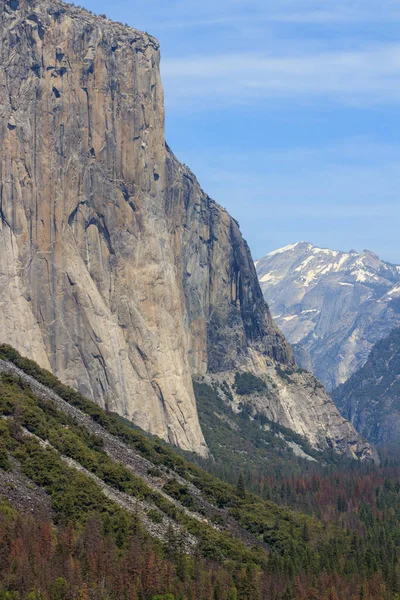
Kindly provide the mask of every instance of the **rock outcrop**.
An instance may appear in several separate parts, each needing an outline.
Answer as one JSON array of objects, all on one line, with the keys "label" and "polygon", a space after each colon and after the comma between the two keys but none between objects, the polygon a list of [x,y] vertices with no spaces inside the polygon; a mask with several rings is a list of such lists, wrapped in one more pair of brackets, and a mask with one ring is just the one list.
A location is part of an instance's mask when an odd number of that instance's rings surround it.
[{"label": "rock outcrop", "polygon": [[[266,368],[281,364],[294,369],[293,353],[273,321],[261,293],[251,255],[235,221],[202,191],[193,174],[177,161],[165,143],[163,95],[159,67],[159,43],[149,35],[54,0],[1,0],[0,125],[0,251],[0,341],[9,343],[106,408],[118,412],[143,428],[187,450],[208,454],[198,419],[191,376],[232,372],[238,368],[266,376]],[[284,404],[285,391],[275,397],[288,425],[305,432],[323,448],[338,436],[353,452],[355,431],[342,432],[342,418],[335,412],[336,424],[311,419],[313,432]],[[305,394],[301,414],[315,400]],[[360,457],[369,452],[358,439]],[[324,396],[318,402],[329,402]]]},{"label": "rock outcrop", "polygon": [[298,362],[303,368],[310,369],[331,390],[344,382],[365,363],[374,344],[389,334],[394,327],[400,326],[400,267],[383,262],[372,252],[366,250],[361,253],[353,251],[346,253],[316,247],[304,241],[270,253],[256,263],[258,276],[266,300],[278,325],[292,345]]}]

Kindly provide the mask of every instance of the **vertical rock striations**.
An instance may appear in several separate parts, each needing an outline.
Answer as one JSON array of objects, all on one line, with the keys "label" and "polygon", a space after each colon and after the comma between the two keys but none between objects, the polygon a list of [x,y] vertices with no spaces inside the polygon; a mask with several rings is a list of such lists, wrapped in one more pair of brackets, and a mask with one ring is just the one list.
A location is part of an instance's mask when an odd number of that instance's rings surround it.
[{"label": "vertical rock striations", "polygon": [[1,24],[0,131],[2,281],[1,290],[2,307],[1,336],[101,404],[129,418],[144,428],[186,448],[206,453],[197,417],[188,358],[188,341],[181,316],[182,304],[163,203],[165,184],[165,157],[163,96],[159,72],[159,45],[152,37],[58,2],[2,2]]},{"label": "vertical rock striations", "polygon": [[[159,70],[159,45],[153,37],[54,0],[0,0],[0,251],[0,341],[9,343],[97,402],[136,422],[140,427],[184,448],[206,455],[207,450],[199,424],[192,384],[192,375],[233,378],[235,369],[247,370],[266,378],[267,368],[275,372],[277,363],[295,369],[292,352],[275,326],[262,297],[251,256],[235,221],[203,192],[189,170],[180,164],[165,145],[163,95]],[[330,446],[362,456],[370,452],[334,410],[329,425],[311,405],[325,406],[330,397],[313,398],[303,392],[301,409],[292,412],[299,389],[305,386],[299,375],[292,392],[278,386],[271,402],[266,396],[258,400],[260,410],[268,413],[272,401],[277,419],[310,437],[319,448]]]},{"label": "vertical rock striations", "polygon": [[280,363],[294,364],[292,352],[286,341],[275,325],[264,301],[248,246],[241,235],[238,223],[222,208],[202,191],[195,177],[188,168],[179,163],[167,147],[167,179],[166,210],[177,269],[181,279],[186,314],[185,319],[189,329],[191,365],[194,373],[202,374],[208,371],[213,373],[232,370],[247,361],[252,353],[271,358]]}]

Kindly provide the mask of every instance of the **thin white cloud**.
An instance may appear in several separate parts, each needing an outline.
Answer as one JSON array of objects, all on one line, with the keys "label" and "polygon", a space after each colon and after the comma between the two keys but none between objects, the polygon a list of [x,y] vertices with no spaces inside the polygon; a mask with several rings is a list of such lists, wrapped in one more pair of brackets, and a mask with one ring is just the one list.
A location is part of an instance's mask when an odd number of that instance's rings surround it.
[{"label": "thin white cloud", "polygon": [[325,146],[291,148],[287,150],[272,150],[247,154],[218,150],[218,161],[206,154],[189,156],[189,163],[193,163],[202,183],[209,194],[227,207],[239,220],[246,219],[256,231],[263,219],[293,220],[300,219],[355,219],[359,221],[392,221],[400,218],[400,207],[398,189],[393,184],[400,169],[400,144],[377,142],[366,137],[345,139]]},{"label": "thin white cloud", "polygon": [[182,107],[182,101],[190,99],[192,108],[196,100],[205,108],[210,109],[214,102],[217,106],[224,102],[228,105],[253,103],[275,98],[318,98],[325,97],[333,101],[357,105],[398,103],[400,99],[400,44],[389,44],[366,48],[358,51],[321,52],[299,56],[262,56],[250,54],[233,54],[213,56],[198,56],[163,60],[162,70],[166,91],[167,104],[179,103]]},{"label": "thin white cloud", "polygon": [[164,19],[163,21],[155,21],[153,26],[156,30],[181,29],[187,29],[203,27],[228,26],[234,26],[248,24],[266,25],[269,24],[292,24],[305,25],[309,24],[322,25],[369,23],[390,23],[400,20],[400,8],[397,10],[393,10],[392,13],[342,9],[344,10],[319,10],[296,12],[274,12],[249,15],[244,14],[227,14],[219,16],[212,15],[197,19],[188,18],[183,20],[179,19],[173,20]]},{"label": "thin white cloud", "polygon": [[[323,164],[330,165],[346,164],[348,167],[357,163],[369,168],[371,164],[380,169],[386,166],[396,164],[400,155],[400,143],[377,141],[367,134],[348,138],[340,139],[316,146],[304,145],[295,145],[285,148],[279,148],[247,149],[243,151],[234,151],[230,148],[213,146],[213,150],[218,157],[219,164],[235,165],[246,164],[257,165],[256,170],[259,171],[259,164],[268,165],[268,169],[274,171],[276,166],[287,164],[300,166],[307,165],[310,169],[315,165]],[[200,151],[196,149],[193,153],[186,151],[186,158],[190,161],[199,157],[204,164],[210,156],[209,151]],[[237,166],[233,169],[237,172]]]},{"label": "thin white cloud", "polygon": [[185,28],[222,26],[249,23],[282,23],[326,25],[330,24],[391,22],[400,20],[400,4],[399,0],[318,0],[249,0],[181,0],[170,2],[163,0],[155,0],[147,7],[145,3],[133,9],[131,0],[123,0],[113,4],[113,10],[120,12],[134,20],[145,16],[151,23],[153,30],[157,31]]}]

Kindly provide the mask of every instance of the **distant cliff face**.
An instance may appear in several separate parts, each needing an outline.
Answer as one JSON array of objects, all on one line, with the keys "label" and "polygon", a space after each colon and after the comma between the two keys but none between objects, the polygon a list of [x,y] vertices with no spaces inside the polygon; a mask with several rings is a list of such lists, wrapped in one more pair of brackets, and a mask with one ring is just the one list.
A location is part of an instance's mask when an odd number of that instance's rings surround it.
[{"label": "distant cliff face", "polygon": [[263,292],[278,325],[293,346],[298,362],[305,368],[310,368],[330,391],[345,381],[366,362],[372,346],[379,340],[388,335],[393,328],[400,325],[400,267],[383,262],[373,252],[365,251],[359,254],[354,251],[347,253],[318,248],[304,241],[273,252],[257,262],[257,272]]},{"label": "distant cliff face", "polygon": [[199,374],[232,370],[248,360],[249,352],[262,357],[269,357],[280,363],[295,364],[291,349],[273,321],[263,298],[250,252],[237,223],[226,211],[202,191],[195,177],[186,166],[182,165],[168,148],[167,155],[167,175],[166,210],[176,267],[181,279],[185,308],[185,320],[190,330],[190,357],[193,373]]},{"label": "distant cliff face", "polygon": [[359,432],[374,444],[398,443],[400,439],[400,329],[398,328],[391,332],[388,337],[376,343],[371,352],[365,365],[358,371],[344,384],[338,387],[333,393],[333,397],[343,416],[351,421]]},{"label": "distant cliff face", "polygon": [[[235,221],[202,191],[193,174],[179,163],[165,144],[163,96],[159,70],[159,45],[151,36],[53,0],[1,0],[0,125],[0,252],[0,341],[11,344],[102,405],[136,422],[140,427],[182,447],[205,455],[207,450],[198,420],[191,376],[225,373],[240,369],[262,374],[279,363],[289,368],[295,367],[291,350],[271,318],[260,289],[251,256]],[[336,436],[345,440],[340,452],[356,446],[358,456],[369,452],[350,427],[343,438],[342,418],[334,411],[338,430],[318,419],[308,433],[323,448]],[[292,418],[290,406],[285,404],[286,392],[275,393],[274,401],[288,426],[308,430],[303,417]],[[302,412],[314,400],[304,394]],[[317,400],[322,405],[327,402],[325,396]]]}]

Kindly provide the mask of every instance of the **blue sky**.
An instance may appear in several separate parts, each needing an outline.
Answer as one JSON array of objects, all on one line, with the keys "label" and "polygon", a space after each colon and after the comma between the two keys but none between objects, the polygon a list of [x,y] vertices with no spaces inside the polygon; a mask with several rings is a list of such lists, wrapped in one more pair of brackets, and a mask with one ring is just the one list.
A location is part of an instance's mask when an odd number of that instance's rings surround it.
[{"label": "blue sky", "polygon": [[166,134],[168,142],[179,158],[191,167],[205,190],[237,218],[256,259],[278,247],[301,240],[341,250],[369,248],[386,260],[400,264],[400,207],[399,186],[400,164],[400,0],[154,0],[150,2],[131,0],[79,0],[87,8],[153,34],[160,40],[166,109]]}]

